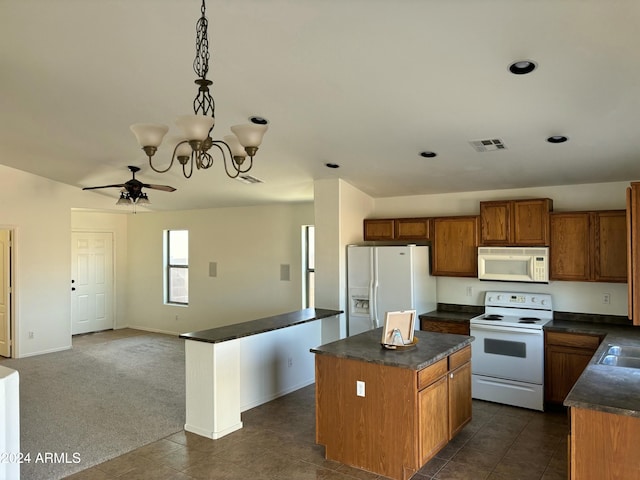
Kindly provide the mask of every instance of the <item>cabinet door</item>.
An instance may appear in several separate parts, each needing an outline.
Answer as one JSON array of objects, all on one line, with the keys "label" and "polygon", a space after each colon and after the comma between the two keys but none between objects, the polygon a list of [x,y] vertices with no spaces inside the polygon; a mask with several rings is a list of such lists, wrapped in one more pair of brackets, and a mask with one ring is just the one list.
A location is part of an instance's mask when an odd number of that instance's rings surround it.
[{"label": "cabinet door", "polygon": [[507,201],[491,201],[489,202],[480,202],[480,209],[481,235],[480,244],[488,246],[493,245],[508,245],[511,241],[511,202]]},{"label": "cabinet door", "polygon": [[590,361],[595,351],[595,350],[566,347],[565,346],[547,345],[545,355],[545,402],[562,404],[567,395]]},{"label": "cabinet door", "polygon": [[593,269],[595,281],[610,282],[627,282],[627,238],[626,213],[623,209],[618,211],[608,211],[594,212],[593,216],[594,222],[594,244],[595,248]]},{"label": "cabinet door", "polygon": [[394,240],[394,219],[366,219],[363,221],[364,231],[364,240]]},{"label": "cabinet door", "polygon": [[449,373],[449,431],[450,435],[448,439],[452,439],[471,419],[472,413],[471,381],[471,364],[468,362]]},{"label": "cabinet door", "polygon": [[429,459],[447,443],[449,439],[448,416],[446,411],[448,404],[448,381],[446,375],[429,386],[418,392],[419,414],[419,446],[420,464],[424,464]]},{"label": "cabinet door", "polygon": [[433,275],[468,277],[477,277],[478,220],[479,216],[464,216],[460,217],[441,217],[432,219],[434,229],[433,236]]},{"label": "cabinet door", "polygon": [[398,240],[427,240],[431,238],[430,225],[430,218],[401,218],[399,219],[395,219],[395,238]]},{"label": "cabinet door", "polygon": [[533,200],[519,200],[513,202],[513,241],[514,245],[530,246],[544,246],[549,245],[550,240],[549,235],[549,213],[552,208],[552,204],[550,199],[537,199]]},{"label": "cabinet door", "polygon": [[591,279],[590,259],[590,217],[588,212],[576,212],[572,213],[553,213],[550,217],[551,230],[550,263],[550,279],[557,280],[587,281]]}]

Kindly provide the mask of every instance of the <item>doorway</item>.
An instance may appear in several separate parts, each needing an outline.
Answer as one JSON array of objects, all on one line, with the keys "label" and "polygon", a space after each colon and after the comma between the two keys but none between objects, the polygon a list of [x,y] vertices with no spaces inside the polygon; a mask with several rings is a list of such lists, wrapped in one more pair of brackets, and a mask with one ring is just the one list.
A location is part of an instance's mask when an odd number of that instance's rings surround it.
[{"label": "doorway", "polygon": [[0,356],[5,357],[12,357],[12,243],[13,231],[6,229],[0,229]]},{"label": "doorway", "polygon": [[72,268],[71,291],[71,307],[72,335],[88,333],[114,328],[113,307],[114,298],[113,259],[113,234],[109,232],[72,232]]}]

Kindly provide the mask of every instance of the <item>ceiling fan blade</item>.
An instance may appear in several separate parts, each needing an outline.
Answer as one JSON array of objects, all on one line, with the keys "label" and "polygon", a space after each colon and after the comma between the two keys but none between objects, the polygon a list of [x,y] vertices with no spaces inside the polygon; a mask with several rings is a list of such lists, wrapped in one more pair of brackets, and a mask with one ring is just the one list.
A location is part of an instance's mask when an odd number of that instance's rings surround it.
[{"label": "ceiling fan blade", "polygon": [[153,189],[160,190],[168,192],[172,192],[176,190],[175,188],[170,186],[164,185],[144,184],[143,183],[143,187]]},{"label": "ceiling fan blade", "polygon": [[85,187],[81,190],[88,190],[106,188],[122,188],[126,186],[123,184],[111,184],[113,185],[108,185],[92,187]]}]

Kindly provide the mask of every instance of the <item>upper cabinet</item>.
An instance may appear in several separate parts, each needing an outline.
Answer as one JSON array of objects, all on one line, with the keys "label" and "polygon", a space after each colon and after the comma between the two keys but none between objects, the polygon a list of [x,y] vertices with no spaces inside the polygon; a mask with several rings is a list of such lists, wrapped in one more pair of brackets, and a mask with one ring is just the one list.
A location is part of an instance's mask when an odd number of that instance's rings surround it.
[{"label": "upper cabinet", "polygon": [[576,212],[551,213],[550,219],[551,235],[550,252],[550,279],[555,280],[613,282],[627,282],[627,231],[625,210]]},{"label": "upper cabinet", "polygon": [[430,240],[431,236],[431,218],[399,218],[397,219],[365,219],[363,223],[364,225],[364,241],[387,241],[392,240],[423,241]]},{"label": "upper cabinet", "polygon": [[479,221],[479,216],[460,216],[458,217],[439,217],[433,218],[433,275],[461,277],[477,277],[477,256]]},{"label": "upper cabinet", "polygon": [[542,199],[494,201],[480,202],[480,210],[481,232],[480,244],[484,246],[549,246],[549,214],[553,208],[552,199],[544,198]]},{"label": "upper cabinet", "polygon": [[365,219],[363,223],[364,229],[364,241],[375,240],[395,240],[394,225],[394,219]]}]

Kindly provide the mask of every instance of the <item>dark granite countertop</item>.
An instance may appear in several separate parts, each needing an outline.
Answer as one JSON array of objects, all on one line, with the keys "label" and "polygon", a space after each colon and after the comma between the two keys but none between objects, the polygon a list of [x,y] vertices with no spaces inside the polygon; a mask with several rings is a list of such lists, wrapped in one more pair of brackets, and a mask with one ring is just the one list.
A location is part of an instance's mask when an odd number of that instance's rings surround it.
[{"label": "dark granite countertop", "polygon": [[425,313],[419,315],[419,318],[436,319],[440,321],[464,323],[468,323],[470,319],[483,313],[484,313],[484,306],[464,305],[438,303],[436,310]]},{"label": "dark granite countertop", "polygon": [[180,338],[210,343],[217,343],[288,327],[342,314],[342,310],[334,310],[314,308],[309,308],[301,310],[230,325],[188,333],[180,334]]},{"label": "dark granite countertop", "polygon": [[463,335],[449,334],[418,331],[414,334],[418,341],[415,347],[404,350],[390,350],[383,347],[380,342],[383,331],[382,327],[311,349],[312,353],[350,359],[413,370],[421,370],[471,343],[474,337]]},{"label": "dark granite countertop", "polygon": [[640,328],[631,326],[600,323],[563,320],[554,319],[543,328],[548,331],[552,331],[598,335],[605,337],[588,365],[564,401],[564,406],[582,408],[629,416],[640,417],[640,370],[613,366],[599,365],[597,362],[610,345],[633,346],[640,346]]}]

